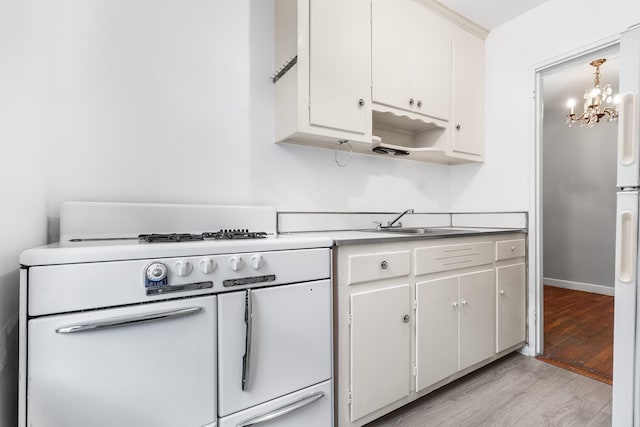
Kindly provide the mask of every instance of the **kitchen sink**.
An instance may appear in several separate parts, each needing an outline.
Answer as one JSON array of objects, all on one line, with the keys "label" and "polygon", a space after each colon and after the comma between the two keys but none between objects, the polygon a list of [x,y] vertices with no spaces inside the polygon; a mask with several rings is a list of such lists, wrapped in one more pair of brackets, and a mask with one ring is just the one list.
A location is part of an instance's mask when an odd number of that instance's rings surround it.
[{"label": "kitchen sink", "polygon": [[412,234],[421,235],[423,234],[428,235],[458,234],[470,231],[465,229],[445,228],[435,228],[431,227],[427,228],[421,227],[401,227],[399,228],[384,228],[376,229],[375,231],[386,233]]}]

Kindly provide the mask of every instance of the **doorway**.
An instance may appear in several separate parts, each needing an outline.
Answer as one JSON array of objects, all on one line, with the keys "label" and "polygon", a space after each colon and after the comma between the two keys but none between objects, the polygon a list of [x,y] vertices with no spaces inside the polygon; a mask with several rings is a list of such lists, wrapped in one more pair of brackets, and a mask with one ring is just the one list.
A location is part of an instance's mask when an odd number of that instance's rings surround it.
[{"label": "doorway", "polygon": [[600,58],[607,60],[600,67],[600,88],[610,83],[613,95],[618,94],[619,48],[617,44],[577,56],[539,71],[539,93],[542,98],[538,110],[540,118],[538,144],[539,226],[540,270],[540,313],[542,317],[539,340],[538,359],[611,384],[613,361],[613,305],[615,249],[617,123],[602,119],[600,123],[582,127],[579,123],[567,124],[567,116],[571,110],[568,100],[573,99],[575,103],[573,109],[578,117],[583,111],[584,91],[593,88],[595,67],[589,63]]}]

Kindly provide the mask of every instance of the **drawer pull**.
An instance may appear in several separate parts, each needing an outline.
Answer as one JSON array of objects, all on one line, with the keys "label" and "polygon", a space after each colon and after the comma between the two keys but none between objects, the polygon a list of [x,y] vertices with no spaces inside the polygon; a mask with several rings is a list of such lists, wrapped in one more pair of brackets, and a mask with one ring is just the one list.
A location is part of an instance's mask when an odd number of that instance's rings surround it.
[{"label": "drawer pull", "polygon": [[408,315],[404,315],[403,318],[403,322],[405,323],[409,323],[410,319],[410,316]]},{"label": "drawer pull", "polygon": [[505,290],[502,289],[499,291],[500,295],[504,295],[505,294]]},{"label": "drawer pull", "polygon": [[515,252],[516,248],[515,246],[511,246],[510,250],[513,252]]},{"label": "drawer pull", "polygon": [[385,270],[388,268],[388,262],[386,261],[382,261],[381,263],[381,267],[384,271]]}]

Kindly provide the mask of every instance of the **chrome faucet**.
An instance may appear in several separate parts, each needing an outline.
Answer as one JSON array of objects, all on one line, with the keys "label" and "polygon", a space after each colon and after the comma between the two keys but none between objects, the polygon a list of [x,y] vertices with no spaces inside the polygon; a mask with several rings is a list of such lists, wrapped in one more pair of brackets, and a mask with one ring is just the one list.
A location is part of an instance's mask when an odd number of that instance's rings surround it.
[{"label": "chrome faucet", "polygon": [[408,214],[412,214],[414,213],[414,209],[408,209],[402,213],[392,221],[389,221],[386,226],[382,226],[379,222],[376,228],[380,229],[398,227],[402,227],[402,225],[399,221],[404,215]]}]

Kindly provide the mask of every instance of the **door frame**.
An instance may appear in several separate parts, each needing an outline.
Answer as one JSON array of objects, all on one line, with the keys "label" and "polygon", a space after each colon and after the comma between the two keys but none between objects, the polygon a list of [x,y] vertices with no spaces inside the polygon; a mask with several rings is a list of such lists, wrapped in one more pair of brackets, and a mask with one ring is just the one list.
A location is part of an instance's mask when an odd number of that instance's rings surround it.
[{"label": "door frame", "polygon": [[528,345],[523,352],[529,355],[539,355],[544,353],[543,257],[543,211],[542,195],[543,191],[542,175],[543,125],[543,93],[542,82],[544,75],[554,71],[570,68],[583,62],[583,57],[602,50],[619,48],[621,35],[616,34],[607,38],[568,52],[559,56],[544,61],[534,66],[531,73],[531,88],[533,95],[533,104],[534,118],[531,129],[533,152],[530,163],[530,176],[533,177],[530,196],[529,231],[529,252],[528,257],[529,267],[529,287],[528,296],[529,300],[528,319]]}]

